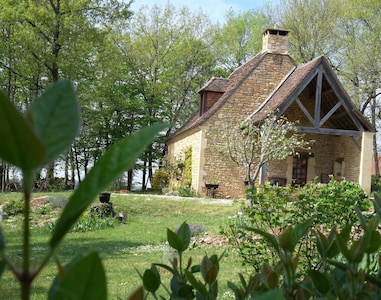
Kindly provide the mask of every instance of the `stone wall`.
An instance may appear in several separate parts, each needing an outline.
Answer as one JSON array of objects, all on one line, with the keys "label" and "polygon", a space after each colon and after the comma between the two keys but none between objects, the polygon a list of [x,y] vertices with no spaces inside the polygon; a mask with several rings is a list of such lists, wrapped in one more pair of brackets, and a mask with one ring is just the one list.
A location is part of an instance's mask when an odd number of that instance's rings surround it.
[{"label": "stone wall", "polygon": [[238,166],[228,158],[224,157],[219,149],[226,143],[224,136],[224,126],[235,126],[243,121],[257,109],[266,99],[295,65],[291,58],[286,55],[272,54],[268,54],[256,69],[234,93],[221,109],[217,113],[210,117],[205,125],[205,135],[208,141],[205,148],[204,155],[205,160],[203,181],[206,182],[214,178],[219,185],[217,192],[217,197],[228,198],[241,198],[245,197],[245,189],[244,182],[247,178],[244,168]]},{"label": "stone wall", "polygon": [[[310,152],[310,156],[308,166],[308,181],[313,181],[317,180],[319,182],[323,181],[331,175],[334,175],[337,180],[341,180],[344,178],[349,181],[358,182],[360,169],[360,150],[354,141],[350,137],[344,136],[319,135],[313,134],[306,134],[304,138],[306,140],[314,140],[315,142],[311,145],[311,149],[306,152]],[[267,179],[271,177],[276,177],[287,178],[287,183],[292,183],[292,173],[290,169],[292,170],[292,159],[288,159],[281,161],[275,161],[269,164],[267,168]],[[361,138],[357,138],[357,142],[361,144]]]},{"label": "stone wall", "polygon": [[[194,130],[191,134],[184,136],[180,136],[174,141],[168,145],[168,152],[167,156],[171,158],[173,162],[177,160],[180,161],[184,161],[185,157],[185,151],[190,147],[192,147],[192,182],[191,186],[198,194],[200,187],[200,179],[202,171],[201,164],[203,161],[201,158],[201,154],[204,142],[203,139],[203,134],[202,130]],[[175,178],[174,181],[170,182],[171,187],[177,187],[181,184]]]}]

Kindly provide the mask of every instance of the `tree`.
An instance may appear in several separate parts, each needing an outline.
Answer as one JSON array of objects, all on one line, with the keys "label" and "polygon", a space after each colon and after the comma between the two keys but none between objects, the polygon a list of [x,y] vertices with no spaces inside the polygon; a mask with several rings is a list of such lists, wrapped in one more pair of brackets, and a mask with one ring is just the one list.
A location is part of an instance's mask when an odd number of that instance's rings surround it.
[{"label": "tree", "polygon": [[274,113],[257,124],[248,119],[241,124],[237,125],[225,126],[221,134],[225,136],[226,142],[222,149],[223,154],[245,170],[250,189],[254,187],[260,173],[261,168],[267,163],[276,160],[282,160],[298,150],[304,149],[308,146],[309,142],[303,140],[302,135],[297,133],[296,125],[289,121],[284,117],[277,118]]},{"label": "tree", "polygon": [[[371,0],[363,1],[354,0],[352,1],[343,1],[346,9],[345,10],[343,26],[344,33],[340,40],[344,46],[344,50],[341,52],[344,65],[340,73],[348,88],[351,93],[352,97],[362,112],[366,114],[375,128],[380,127],[381,101],[381,78],[380,74],[381,66],[381,54],[380,50],[381,40],[381,22],[379,17],[381,12],[381,6],[379,2]],[[378,160],[378,137],[376,133],[373,142],[373,151],[376,170],[376,176],[380,175]]]},{"label": "tree", "polygon": [[[337,73],[356,105],[368,118],[375,128],[379,127],[380,114],[381,60],[380,48],[381,40],[381,24],[379,16],[381,12],[381,7],[379,1],[375,0],[364,1],[360,0],[287,0],[277,7],[276,11],[277,19],[281,26],[290,30],[290,52],[297,62],[306,62],[320,55],[325,55]],[[375,134],[373,145],[374,160],[376,164],[376,174],[379,175],[378,156],[378,138]]]},{"label": "tree", "polygon": [[342,12],[342,8],[340,4],[340,0],[286,0],[277,6],[275,15],[277,19],[273,20],[282,27],[290,31],[290,52],[295,60],[299,63],[305,63],[321,55],[326,56],[336,70],[340,62],[338,59],[338,51],[341,46],[339,37],[341,33],[340,28],[340,24]]},{"label": "tree", "polygon": [[147,180],[153,177],[153,162],[162,156],[164,151],[164,138],[169,136],[174,130],[182,125],[197,109],[198,99],[195,95],[195,91],[209,78],[215,65],[215,59],[212,54],[211,47],[213,43],[211,26],[208,17],[201,12],[191,13],[188,8],[177,9],[172,5],[168,4],[164,9],[154,6],[150,9],[146,6],[142,7],[132,18],[129,26],[124,32],[124,41],[121,40],[119,45],[123,54],[123,58],[128,64],[125,77],[130,90],[134,90],[135,96],[141,102],[140,120],[142,124],[154,124],[163,120],[171,124],[162,140],[154,143],[148,148],[141,158],[143,174],[143,189],[145,189]]},{"label": "tree", "polygon": [[[70,78],[75,82],[78,90],[90,92],[97,77],[93,72],[96,66],[95,58],[98,57],[98,50],[117,22],[126,20],[132,14],[129,10],[130,2],[117,1],[87,0],[71,1],[67,0],[37,1],[17,1],[1,0],[0,25],[2,36],[7,43],[0,46],[0,54],[1,76],[7,84],[7,95],[25,111],[33,99],[51,82],[55,82],[60,78]],[[54,161],[47,169],[47,179],[52,180],[54,176]],[[82,101],[88,97],[83,92],[80,96]],[[106,54],[104,60],[109,59]],[[68,161],[66,154],[64,159]]]},{"label": "tree", "polygon": [[218,58],[218,68],[224,70],[220,70],[221,76],[225,77],[231,73],[237,68],[246,62],[261,50],[262,37],[262,33],[265,28],[270,25],[269,20],[264,14],[258,10],[251,10],[243,12],[236,12],[231,9],[226,13],[226,21],[218,31],[215,46],[215,52]]}]

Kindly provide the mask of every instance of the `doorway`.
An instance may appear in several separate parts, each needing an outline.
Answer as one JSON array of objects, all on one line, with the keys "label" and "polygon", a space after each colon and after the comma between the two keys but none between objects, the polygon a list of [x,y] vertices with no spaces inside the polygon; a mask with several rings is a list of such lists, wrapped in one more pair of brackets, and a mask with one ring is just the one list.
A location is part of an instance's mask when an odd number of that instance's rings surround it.
[{"label": "doorway", "polygon": [[301,153],[297,156],[293,157],[293,162],[292,179],[293,185],[298,185],[302,186],[306,184],[307,180],[307,175],[308,157],[309,157],[308,153]]}]

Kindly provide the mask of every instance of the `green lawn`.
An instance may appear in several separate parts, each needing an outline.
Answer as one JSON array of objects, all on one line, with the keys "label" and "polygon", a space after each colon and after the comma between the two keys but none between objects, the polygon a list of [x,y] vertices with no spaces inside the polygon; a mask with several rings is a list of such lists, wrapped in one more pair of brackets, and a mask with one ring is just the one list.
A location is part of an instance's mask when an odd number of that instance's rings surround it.
[{"label": "green lawn", "polygon": [[[235,201],[221,201],[213,199],[183,198],[177,198],[149,195],[127,194],[112,194],[111,201],[116,212],[122,211],[127,214],[126,224],[121,224],[111,228],[83,233],[69,233],[59,248],[57,256],[62,263],[66,264],[78,253],[86,254],[94,250],[98,251],[102,257],[107,275],[109,299],[126,299],[141,283],[135,268],[143,272],[153,262],[160,262],[167,263],[169,254],[168,247],[165,243],[166,237],[166,228],[175,229],[184,221],[190,224],[201,224],[210,234],[218,234],[220,227],[226,224],[227,218],[238,211],[240,207],[239,203]],[[248,272],[249,269],[242,267],[237,255],[228,247],[198,245],[186,252],[186,256],[192,256],[194,262],[199,262],[204,254],[222,254],[225,249],[226,253],[221,263],[220,280],[220,299],[228,298],[222,296],[227,289],[226,285],[227,281],[238,281],[238,272]],[[50,233],[47,223],[58,216],[58,211],[49,208],[42,212],[32,214],[32,247],[33,263],[38,263],[46,251]],[[21,217],[14,217],[2,222],[1,226],[6,240],[6,253],[14,262],[21,263]],[[57,271],[55,262],[51,261],[34,283],[32,299],[46,299],[48,289]],[[0,299],[19,299],[19,287],[11,272],[7,270],[3,275],[0,281]],[[0,194],[0,203],[4,203],[12,199],[19,199],[21,194]],[[54,194],[38,194],[33,197],[48,195],[53,199],[61,196],[69,197],[68,193]]]}]

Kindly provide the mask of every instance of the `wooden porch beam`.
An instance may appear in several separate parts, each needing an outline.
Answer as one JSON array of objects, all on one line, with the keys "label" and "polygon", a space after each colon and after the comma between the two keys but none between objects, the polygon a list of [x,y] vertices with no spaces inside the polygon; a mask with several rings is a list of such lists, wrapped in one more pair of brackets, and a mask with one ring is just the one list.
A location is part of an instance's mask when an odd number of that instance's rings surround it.
[{"label": "wooden porch beam", "polygon": [[296,101],[296,102],[304,113],[305,115],[311,123],[313,126],[314,124],[314,120],[308,111],[300,100],[298,96],[295,101]]},{"label": "wooden porch beam", "polygon": [[364,127],[362,125],[353,113],[350,104],[346,99],[348,99],[348,97],[345,91],[341,87],[339,83],[337,78],[333,78],[330,74],[327,74],[327,72],[324,72],[325,77],[328,82],[332,88],[333,88],[338,99],[343,105],[348,115],[352,121],[360,131],[364,131]]},{"label": "wooden porch beam", "polygon": [[333,115],[333,113],[343,104],[339,101],[322,119],[319,124],[319,128],[320,127]]},{"label": "wooden porch beam", "polygon": [[317,128],[319,127],[320,119],[321,101],[322,83],[322,71],[320,66],[318,72],[316,88],[315,95],[315,104],[314,123],[314,127]]},{"label": "wooden porch beam", "polygon": [[362,134],[362,132],[361,131],[349,130],[340,129],[322,128],[307,127],[301,126],[297,126],[297,128],[298,132],[305,133],[324,134],[329,135],[333,135],[352,136],[358,136]]}]

